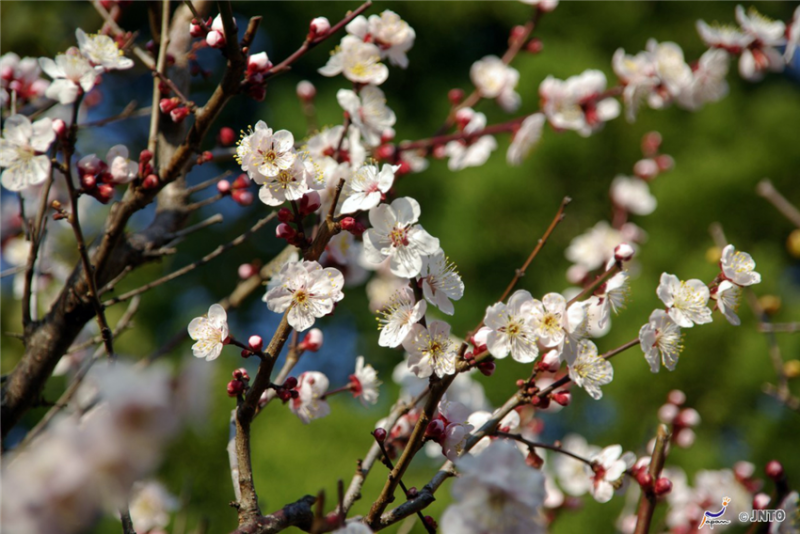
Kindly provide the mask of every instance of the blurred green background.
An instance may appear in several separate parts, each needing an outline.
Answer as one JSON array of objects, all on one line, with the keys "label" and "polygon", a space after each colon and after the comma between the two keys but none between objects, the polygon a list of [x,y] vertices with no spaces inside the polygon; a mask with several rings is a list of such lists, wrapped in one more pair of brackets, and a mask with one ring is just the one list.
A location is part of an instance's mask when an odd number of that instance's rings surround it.
[{"label": "blurred green background", "polygon": [[[607,189],[616,174],[630,174],[644,133],[655,129],[663,135],[662,151],[675,157],[676,167],[651,184],[659,205],[654,215],[631,219],[649,234],[640,254],[642,271],[632,284],[632,299],[608,335],[596,342],[603,352],[634,338],[658,302],[655,291],[661,272],[710,281],[718,269],[705,255],[713,243],[707,230],[712,222],[721,221],[730,242],[753,255],[764,278],[754,293],[779,295],[783,304],[774,322],[800,321],[800,262],[788,253],[784,242],[794,226],[754,192],[756,183],[766,176],[795,204],[800,204],[800,78],[798,72],[772,75],[757,85],[740,80],[733,62],[729,76],[730,96],[694,114],[677,108],[642,111],[634,125],[619,117],[590,139],[547,129],[539,149],[518,169],[505,163],[508,136],[498,137],[499,148],[485,166],[452,173],[443,161],[433,161],[427,171],[400,180],[395,193],[420,200],[423,224],[458,266],[467,288],[450,322],[461,335],[481,320],[485,307],[497,298],[547,226],[564,194],[573,197],[567,216],[519,285],[537,296],[566,288],[564,251],[572,239],[612,213]],[[741,327],[733,327],[716,315],[713,324],[688,330],[677,370],[653,375],[637,348],[614,359],[615,377],[598,402],[578,391],[570,408],[546,419],[545,437],[552,441],[576,430],[600,447],[615,443],[641,454],[657,423],[656,411],[672,388],[681,388],[702,417],[694,447],[674,450],[667,462],[689,472],[730,467],[738,460],[752,460],[760,471],[769,459],[780,458],[797,488],[800,483],[800,418],[761,392],[763,384],[775,380],[764,336],[756,331],[756,319],[743,303]],[[253,472],[264,512],[323,489],[332,500],[338,478],[348,482],[371,442],[369,431],[397,396],[389,375],[403,353],[377,347],[377,335],[362,287],[350,289],[334,316],[317,322],[327,336],[324,350],[304,357],[304,369],[317,368],[332,376],[332,388],[345,382],[356,356],[363,353],[385,380],[379,405],[369,410],[342,395],[332,400],[332,415],[306,426],[277,402],[253,425]],[[384,89],[390,107],[397,113],[397,140],[429,137],[439,126],[448,112],[447,90],[458,86],[470,92],[469,66],[484,55],[504,53],[510,28],[527,20],[530,8],[518,2],[377,2],[367,13],[396,10],[417,32],[408,70],[392,68]],[[705,50],[694,28],[696,19],[733,23],[733,2],[564,2],[534,32],[545,44],[541,55],[520,54],[514,64],[521,74],[522,113],[538,109],[538,85],[549,73],[562,79],[593,67],[605,71],[612,86],[611,56],[618,47],[636,54],[650,38],[679,43],[690,62]],[[226,532],[236,524],[226,450],[231,401],[223,392],[232,370],[244,363],[232,348],[214,363],[215,381],[207,426],[175,441],[158,476],[174,494],[188,494],[187,531],[205,522],[209,532]],[[118,352],[136,359],[151,353],[236,285],[238,264],[257,259],[268,261],[281,247],[268,227],[242,247],[207,266],[145,295],[133,332],[119,337]],[[337,38],[306,55],[291,72],[271,82],[263,104],[240,98],[227,107],[214,129],[227,124],[237,131],[260,120],[303,138],[307,126],[294,92],[297,81],[308,78],[318,86],[317,109],[320,125],[338,125],[343,117],[334,97],[337,89],[348,86],[344,79],[317,76]],[[2,2],[2,51],[27,56],[52,56],[74,44],[74,28],[95,31],[101,21],[88,2]],[[234,5],[241,29],[252,14],[265,17],[252,51],[266,50],[276,64],[300,44],[314,15],[336,21],[357,2],[241,2]],[[259,202],[244,210],[227,199],[197,213],[194,222],[220,211],[227,220],[185,241],[176,255],[129,276],[119,288],[121,292],[190,262],[237,235],[267,212]],[[133,98],[149,104],[150,76],[139,66],[131,72],[103,77],[102,103],[90,112],[89,120],[114,114]],[[624,499],[600,506],[587,497],[583,509],[561,515],[552,531],[611,531]],[[136,153],[146,145],[147,118],[112,126],[80,139],[80,152],[104,154],[109,146],[123,141]],[[240,339],[255,332],[267,337],[278,318],[264,307],[259,294],[229,317],[233,331]],[[528,375],[528,368],[507,360],[492,378],[480,377],[493,404],[499,405],[513,392],[515,379]],[[222,69],[218,55],[205,50],[199,61],[215,75],[192,86],[192,98],[203,103]],[[353,512],[364,513],[385,480],[385,468],[376,465]],[[19,306],[3,283],[2,333],[19,331]],[[149,40],[145,6],[136,1],[121,23],[127,29],[140,30],[139,41]],[[423,486],[439,464],[419,456],[405,480],[409,486]],[[9,373],[21,353],[19,342],[3,335],[2,372]],[[795,4],[764,1],[757,8],[769,16],[789,21]],[[780,334],[779,342],[785,361],[800,355],[800,335]],[[199,168],[189,176],[192,184],[236,165]],[[493,124],[508,117],[491,101],[478,105]],[[439,519],[450,497],[447,485],[427,513]],[[192,356],[189,342],[168,357],[174,365]],[[64,387],[63,379],[52,379],[44,396],[54,400]],[[96,532],[119,532],[115,519],[104,519]],[[31,411],[23,423],[31,426],[44,412]],[[99,221],[108,208],[95,204]],[[114,322],[123,309],[109,311]],[[147,224],[147,213],[134,224]]]}]

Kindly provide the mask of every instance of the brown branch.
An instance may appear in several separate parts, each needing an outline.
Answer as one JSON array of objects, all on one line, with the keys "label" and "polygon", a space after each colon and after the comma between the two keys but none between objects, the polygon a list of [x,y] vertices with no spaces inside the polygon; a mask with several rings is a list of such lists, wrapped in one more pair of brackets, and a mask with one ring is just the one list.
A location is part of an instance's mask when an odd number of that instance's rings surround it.
[{"label": "brown branch", "polygon": [[769,201],[779,211],[796,226],[800,229],[800,210],[785,198],[774,186],[769,179],[764,179],[757,184],[756,190],[758,194]]},{"label": "brown branch", "polygon": [[[22,313],[23,327],[26,327],[32,321],[31,302],[32,283],[35,270],[35,264],[42,241],[45,225],[47,220],[46,215],[48,208],[48,201],[49,195],[53,182],[53,167],[51,166],[50,173],[41,196],[37,218],[29,232],[31,241],[31,244],[25,269],[24,287],[22,301]],[[22,218],[24,221],[24,214]]]},{"label": "brown branch", "polygon": [[[658,479],[665,462],[670,435],[668,428],[664,424],[660,424],[657,430],[656,441],[650,463],[649,472],[654,482]],[[637,522],[634,534],[645,534],[649,533],[652,518],[657,502],[657,497],[652,487],[643,490],[637,515]]]},{"label": "brown branch", "polygon": [[432,147],[445,144],[450,141],[459,140],[472,141],[486,135],[490,135],[515,131],[519,124],[527,118],[530,114],[529,114],[501,123],[489,126],[481,130],[470,132],[461,132],[445,135],[438,135],[428,138],[415,141],[407,141],[401,142],[396,148],[396,152],[400,152]]},{"label": "brown branch", "polygon": [[566,307],[568,308],[574,303],[588,295],[614,274],[620,272],[620,263],[615,263],[612,267],[596,277],[596,279],[585,287],[581,292],[567,302]]},{"label": "brown branch", "polygon": [[591,467],[594,463],[589,459],[563,449],[560,444],[547,444],[538,442],[534,442],[526,439],[521,435],[497,431],[494,435],[501,437],[517,441],[526,445],[531,449],[540,448],[556,452],[570,457]]},{"label": "brown branch", "polygon": [[[124,534],[136,534],[133,523],[131,518],[129,509],[126,504],[120,511],[120,518],[122,525],[122,529]],[[167,0],[163,2],[168,4]]]},{"label": "brown branch", "polygon": [[147,107],[137,110],[138,103],[134,100],[126,105],[122,112],[113,116],[98,120],[85,123],[78,125],[79,129],[104,126],[108,124],[132,117],[145,116],[151,113],[151,108]]},{"label": "brown branch", "polygon": [[[158,44],[159,50],[157,62],[153,72],[158,77],[163,74],[166,66],[167,49],[169,42],[168,27],[169,29],[170,2],[162,0],[161,29],[160,36]],[[148,141],[148,150],[155,155],[158,141],[159,124],[161,113],[159,104],[161,95],[160,84],[158,79],[154,79],[153,84],[151,110],[151,117]]]},{"label": "brown branch", "polygon": [[267,516],[262,516],[258,517],[251,522],[240,526],[230,534],[273,534],[293,526],[305,531],[310,531],[314,518],[314,512],[312,508],[316,501],[316,497],[307,495],[295,502],[287,505],[281,509]]}]

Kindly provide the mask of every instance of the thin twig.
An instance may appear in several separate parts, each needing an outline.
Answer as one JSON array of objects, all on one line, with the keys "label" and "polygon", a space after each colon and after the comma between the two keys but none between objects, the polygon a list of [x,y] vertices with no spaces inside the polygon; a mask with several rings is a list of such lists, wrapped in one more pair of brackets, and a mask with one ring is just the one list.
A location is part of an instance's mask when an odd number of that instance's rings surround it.
[{"label": "thin twig", "polygon": [[580,293],[567,302],[566,307],[568,308],[574,303],[588,295],[598,287],[610,277],[620,271],[620,267],[619,263],[615,263],[612,267],[601,274],[591,283],[586,286]]},{"label": "thin twig", "polygon": [[766,199],[788,219],[796,226],[800,229],[800,210],[785,198],[774,186],[770,180],[765,178],[757,185],[756,190],[758,194]]},{"label": "thin twig", "polygon": [[127,104],[123,111],[116,115],[78,125],[79,129],[104,126],[108,124],[126,119],[132,117],[145,116],[150,113],[150,107],[144,108],[137,110],[137,101],[133,100]]},{"label": "thin twig", "polygon": [[[161,93],[159,80],[154,79],[153,83],[150,126],[148,140],[148,149],[154,156],[157,151],[159,124],[161,113],[159,104],[160,102]],[[163,74],[166,64],[167,49],[169,40],[169,14],[170,2],[162,0],[161,32],[158,45],[159,49],[157,63],[153,71],[154,74],[159,76]]]},{"label": "thin twig", "polygon": [[263,218],[245,232],[231,241],[218,247],[213,251],[206,255],[202,258],[180,269],[140,287],[108,300],[103,303],[106,308],[145,292],[153,288],[175,279],[207,263],[230,249],[239,245],[273,219],[277,215],[273,212]]},{"label": "thin twig", "polygon": [[553,451],[568,456],[589,466],[593,466],[594,462],[591,460],[564,449],[558,444],[547,444],[538,442],[534,442],[526,439],[521,435],[498,431],[494,433],[496,436],[511,439],[527,445],[530,449],[540,448]]},{"label": "thin twig", "polygon": [[[667,454],[667,447],[669,442],[670,434],[668,429],[665,424],[660,424],[657,430],[656,441],[650,463],[649,472],[654,482],[658,479],[663,468]],[[643,489],[637,516],[637,522],[634,534],[648,534],[652,518],[657,502],[657,496],[652,488]]]},{"label": "thin twig", "polygon": [[800,332],[800,322],[780,323],[775,323],[763,322],[758,325],[758,330],[763,333],[771,332],[780,333],[795,333]]},{"label": "thin twig", "polygon": [[228,170],[218,176],[202,182],[194,186],[186,188],[186,194],[189,195],[198,192],[207,188],[232,175],[233,173],[232,171]]},{"label": "thin twig", "polygon": [[222,214],[216,214],[200,222],[175,232],[169,234],[168,238],[170,242],[182,239],[191,234],[216,224],[223,222],[224,219]]},{"label": "thin twig", "polygon": [[36,220],[30,231],[31,246],[25,268],[25,273],[22,303],[22,312],[23,326],[29,324],[32,318],[31,309],[31,300],[32,284],[37,256],[41,245],[47,219],[46,215],[48,208],[48,201],[49,195],[53,182],[53,167],[51,166],[50,172],[41,197]]}]

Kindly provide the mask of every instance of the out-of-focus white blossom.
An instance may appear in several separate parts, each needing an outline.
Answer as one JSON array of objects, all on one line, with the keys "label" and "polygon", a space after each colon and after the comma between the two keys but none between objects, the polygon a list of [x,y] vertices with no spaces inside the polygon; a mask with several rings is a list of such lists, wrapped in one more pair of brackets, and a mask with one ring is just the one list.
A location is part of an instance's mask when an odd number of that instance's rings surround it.
[{"label": "out-of-focus white blossom", "polygon": [[47,80],[40,78],[41,70],[37,59],[31,57],[21,58],[13,52],[8,52],[0,57],[0,106],[5,107],[10,104],[12,91],[16,94],[17,106],[33,100],[43,95],[50,84]]},{"label": "out-of-focus white blossom", "polygon": [[696,324],[704,324],[712,322],[711,311],[707,306],[710,294],[708,287],[701,280],[695,279],[681,281],[674,274],[662,273],[657,291],[657,295],[668,308],[668,314],[677,325],[683,328],[689,328]]},{"label": "out-of-focus white blossom", "polygon": [[170,514],[178,509],[179,503],[177,497],[172,494],[160,483],[154,480],[138,482],[134,485],[129,508],[130,515],[135,529],[141,532],[148,532],[152,530],[165,529],[170,521]]},{"label": "out-of-focus white blossom", "polygon": [[615,491],[619,486],[619,482],[624,475],[625,471],[633,465],[636,459],[635,455],[630,452],[623,453],[622,445],[612,445],[604,449],[590,458],[594,464],[594,469],[585,466],[586,470],[592,474],[592,483],[590,491],[595,500],[601,503],[610,501]]},{"label": "out-of-focus white blossom", "polygon": [[92,65],[80,52],[77,48],[72,47],[63,54],[58,54],[54,60],[49,58],[43,57],[38,60],[43,71],[54,80],[47,89],[45,93],[47,97],[58,101],[62,104],[72,104],[81,92],[85,93],[91,90],[94,86],[98,73]]},{"label": "out-of-focus white blossom", "polygon": [[124,145],[114,145],[108,152],[106,158],[108,169],[113,179],[115,184],[124,184],[129,183],[138,177],[139,166],[137,162],[130,159],[128,148]]},{"label": "out-of-focus white blossom", "polygon": [[303,331],[311,327],[317,318],[323,317],[333,311],[334,304],[344,298],[342,291],[344,279],[340,271],[332,267],[324,268],[316,261],[288,262],[276,276],[277,284],[264,295],[263,300],[267,303],[267,307],[273,312],[282,313],[288,309],[288,322],[296,330]]},{"label": "out-of-focus white blossom", "polygon": [[[553,466],[561,488],[570,495],[578,497],[588,492],[592,486],[592,478],[586,471],[586,464],[565,454],[554,454],[553,459]],[[583,458],[591,458],[600,452],[599,447],[589,445],[582,436],[575,434],[568,434],[562,442],[562,449]]]},{"label": "out-of-focus white blossom", "polygon": [[391,64],[403,68],[408,66],[407,52],[413,47],[416,35],[414,29],[396,13],[390,10],[385,10],[379,15],[371,15],[368,19],[361,15],[352,20],[345,28],[348,33],[357,37],[363,41],[373,42],[379,47],[381,59],[389,59]]},{"label": "out-of-focus white blossom", "polygon": [[657,205],[657,200],[650,192],[649,187],[646,181],[636,178],[630,178],[619,174],[612,182],[610,190],[612,199],[615,204],[636,215],[648,215],[654,211]]},{"label": "out-of-focus white blossom", "polygon": [[298,393],[297,398],[292,398],[289,402],[289,408],[304,424],[308,424],[312,420],[321,418],[327,416],[330,412],[330,407],[327,401],[323,397],[327,391],[329,386],[329,379],[322,373],[314,371],[308,371],[301,374],[298,378],[298,383],[295,389]]},{"label": "out-of-focus white blossom", "polygon": [[519,80],[519,72],[502,61],[499,57],[490,55],[474,63],[471,68],[470,75],[472,81],[482,97],[496,100],[505,111],[512,112],[519,108],[521,101],[520,95],[515,90]]},{"label": "out-of-focus white blossom", "polygon": [[[444,152],[449,158],[448,167],[451,171],[455,171],[470,167],[483,165],[488,159],[491,154],[497,147],[497,143],[494,137],[490,135],[483,135],[470,140],[462,139],[450,141],[446,144]],[[462,117],[466,118],[466,124],[463,129],[463,133],[470,134],[482,131],[486,126],[486,117],[483,113],[475,112],[470,108],[463,108],[457,113]]]},{"label": "out-of-focus white blossom", "polygon": [[376,404],[378,400],[378,388],[382,383],[377,377],[377,371],[370,365],[365,363],[364,356],[358,356],[356,363],[355,373],[350,376],[352,396],[359,398],[363,405],[372,404]]},{"label": "out-of-focus white blossom", "polygon": [[541,113],[535,113],[525,118],[521,124],[519,129],[515,132],[507,153],[507,161],[509,165],[520,165],[525,158],[527,157],[540,141],[545,120],[545,116]]},{"label": "out-of-focus white blossom", "polygon": [[342,108],[349,114],[353,125],[359,129],[366,144],[374,147],[380,145],[382,134],[393,127],[396,121],[396,117],[393,111],[387,106],[383,90],[373,85],[367,85],[357,93],[351,90],[341,89],[337,92],[337,100]]},{"label": "out-of-focus white blossom", "polygon": [[442,532],[469,534],[540,534],[546,532],[541,511],[545,496],[545,480],[541,472],[528,466],[516,446],[503,440],[497,440],[478,456],[464,456],[455,463],[461,476],[453,483],[452,492],[456,503],[447,508],[440,521]]},{"label": "out-of-focus white blossom", "polygon": [[451,300],[460,300],[464,293],[464,284],[456,269],[456,265],[449,260],[441,248],[432,254],[423,258],[423,264],[417,280],[422,283],[423,294],[426,300],[435,306],[445,314],[453,315],[454,309]]},{"label": "out-of-focus white blossom", "polygon": [[32,123],[26,116],[17,114],[6,119],[0,141],[0,167],[4,168],[1,179],[2,186],[11,191],[20,191],[30,186],[38,185],[46,180],[49,175],[51,166],[50,158],[45,154],[55,139],[55,135],[50,118],[44,118]]},{"label": "out-of-focus white blossom", "polygon": [[600,221],[585,233],[574,238],[565,252],[566,259],[583,267],[589,272],[604,265],[614,254],[615,246],[627,241],[620,230],[615,229],[605,221]]},{"label": "out-of-focus white blossom", "polygon": [[205,358],[208,362],[218,358],[229,334],[227,322],[227,315],[225,310],[220,304],[213,304],[209,309],[208,314],[202,317],[196,318],[191,321],[188,327],[188,331],[191,338],[197,342],[192,347],[194,356],[200,358]]},{"label": "out-of-focus white blossom", "polygon": [[573,76],[564,81],[549,76],[540,84],[539,93],[543,103],[542,110],[553,127],[560,129],[575,130],[582,136],[587,137],[602,127],[604,123],[617,117],[620,111],[620,105],[614,98],[601,96],[606,89],[606,79],[604,74],[597,70],[588,70],[580,75]]},{"label": "out-of-focus white blossom", "polygon": [[674,370],[683,347],[681,329],[664,310],[657,309],[651,313],[648,323],[641,327],[639,334],[640,345],[650,366],[652,372],[657,373],[660,369],[662,363],[670,371]]},{"label": "out-of-focus white blossom", "polygon": [[739,62],[739,71],[741,76],[747,80],[755,82],[761,80],[767,71],[780,72],[784,69],[783,58],[775,47],[786,45],[785,32],[785,24],[781,21],[774,21],[764,16],[751,6],[747,13],[741,5],[737,5],[735,12],[737,20],[745,33],[753,37],[753,43],[742,51]]},{"label": "out-of-focus white blossom", "polygon": [[414,198],[403,197],[394,200],[390,205],[382,204],[369,210],[369,218],[372,228],[364,233],[364,250],[366,258],[371,262],[377,264],[389,257],[392,274],[404,278],[413,278],[422,271],[422,256],[433,254],[439,249],[439,240],[433,237],[417,223],[421,212],[419,204]]},{"label": "out-of-focus white blossom", "polygon": [[122,70],[131,68],[134,64],[132,59],[125,57],[117,42],[108,35],[98,34],[87,35],[82,29],[78,28],[76,31],[76,36],[81,53],[94,65],[101,68],[101,70]]}]

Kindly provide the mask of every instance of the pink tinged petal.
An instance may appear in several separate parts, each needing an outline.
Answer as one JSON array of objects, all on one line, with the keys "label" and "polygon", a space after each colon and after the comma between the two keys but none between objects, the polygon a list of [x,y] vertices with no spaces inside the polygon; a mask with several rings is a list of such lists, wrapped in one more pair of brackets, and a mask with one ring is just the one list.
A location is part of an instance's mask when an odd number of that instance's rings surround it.
[{"label": "pink tinged petal", "polygon": [[289,311],[287,316],[289,324],[296,330],[300,332],[304,331],[309,328],[314,324],[315,320],[314,316],[308,313],[299,306],[292,306]]}]

